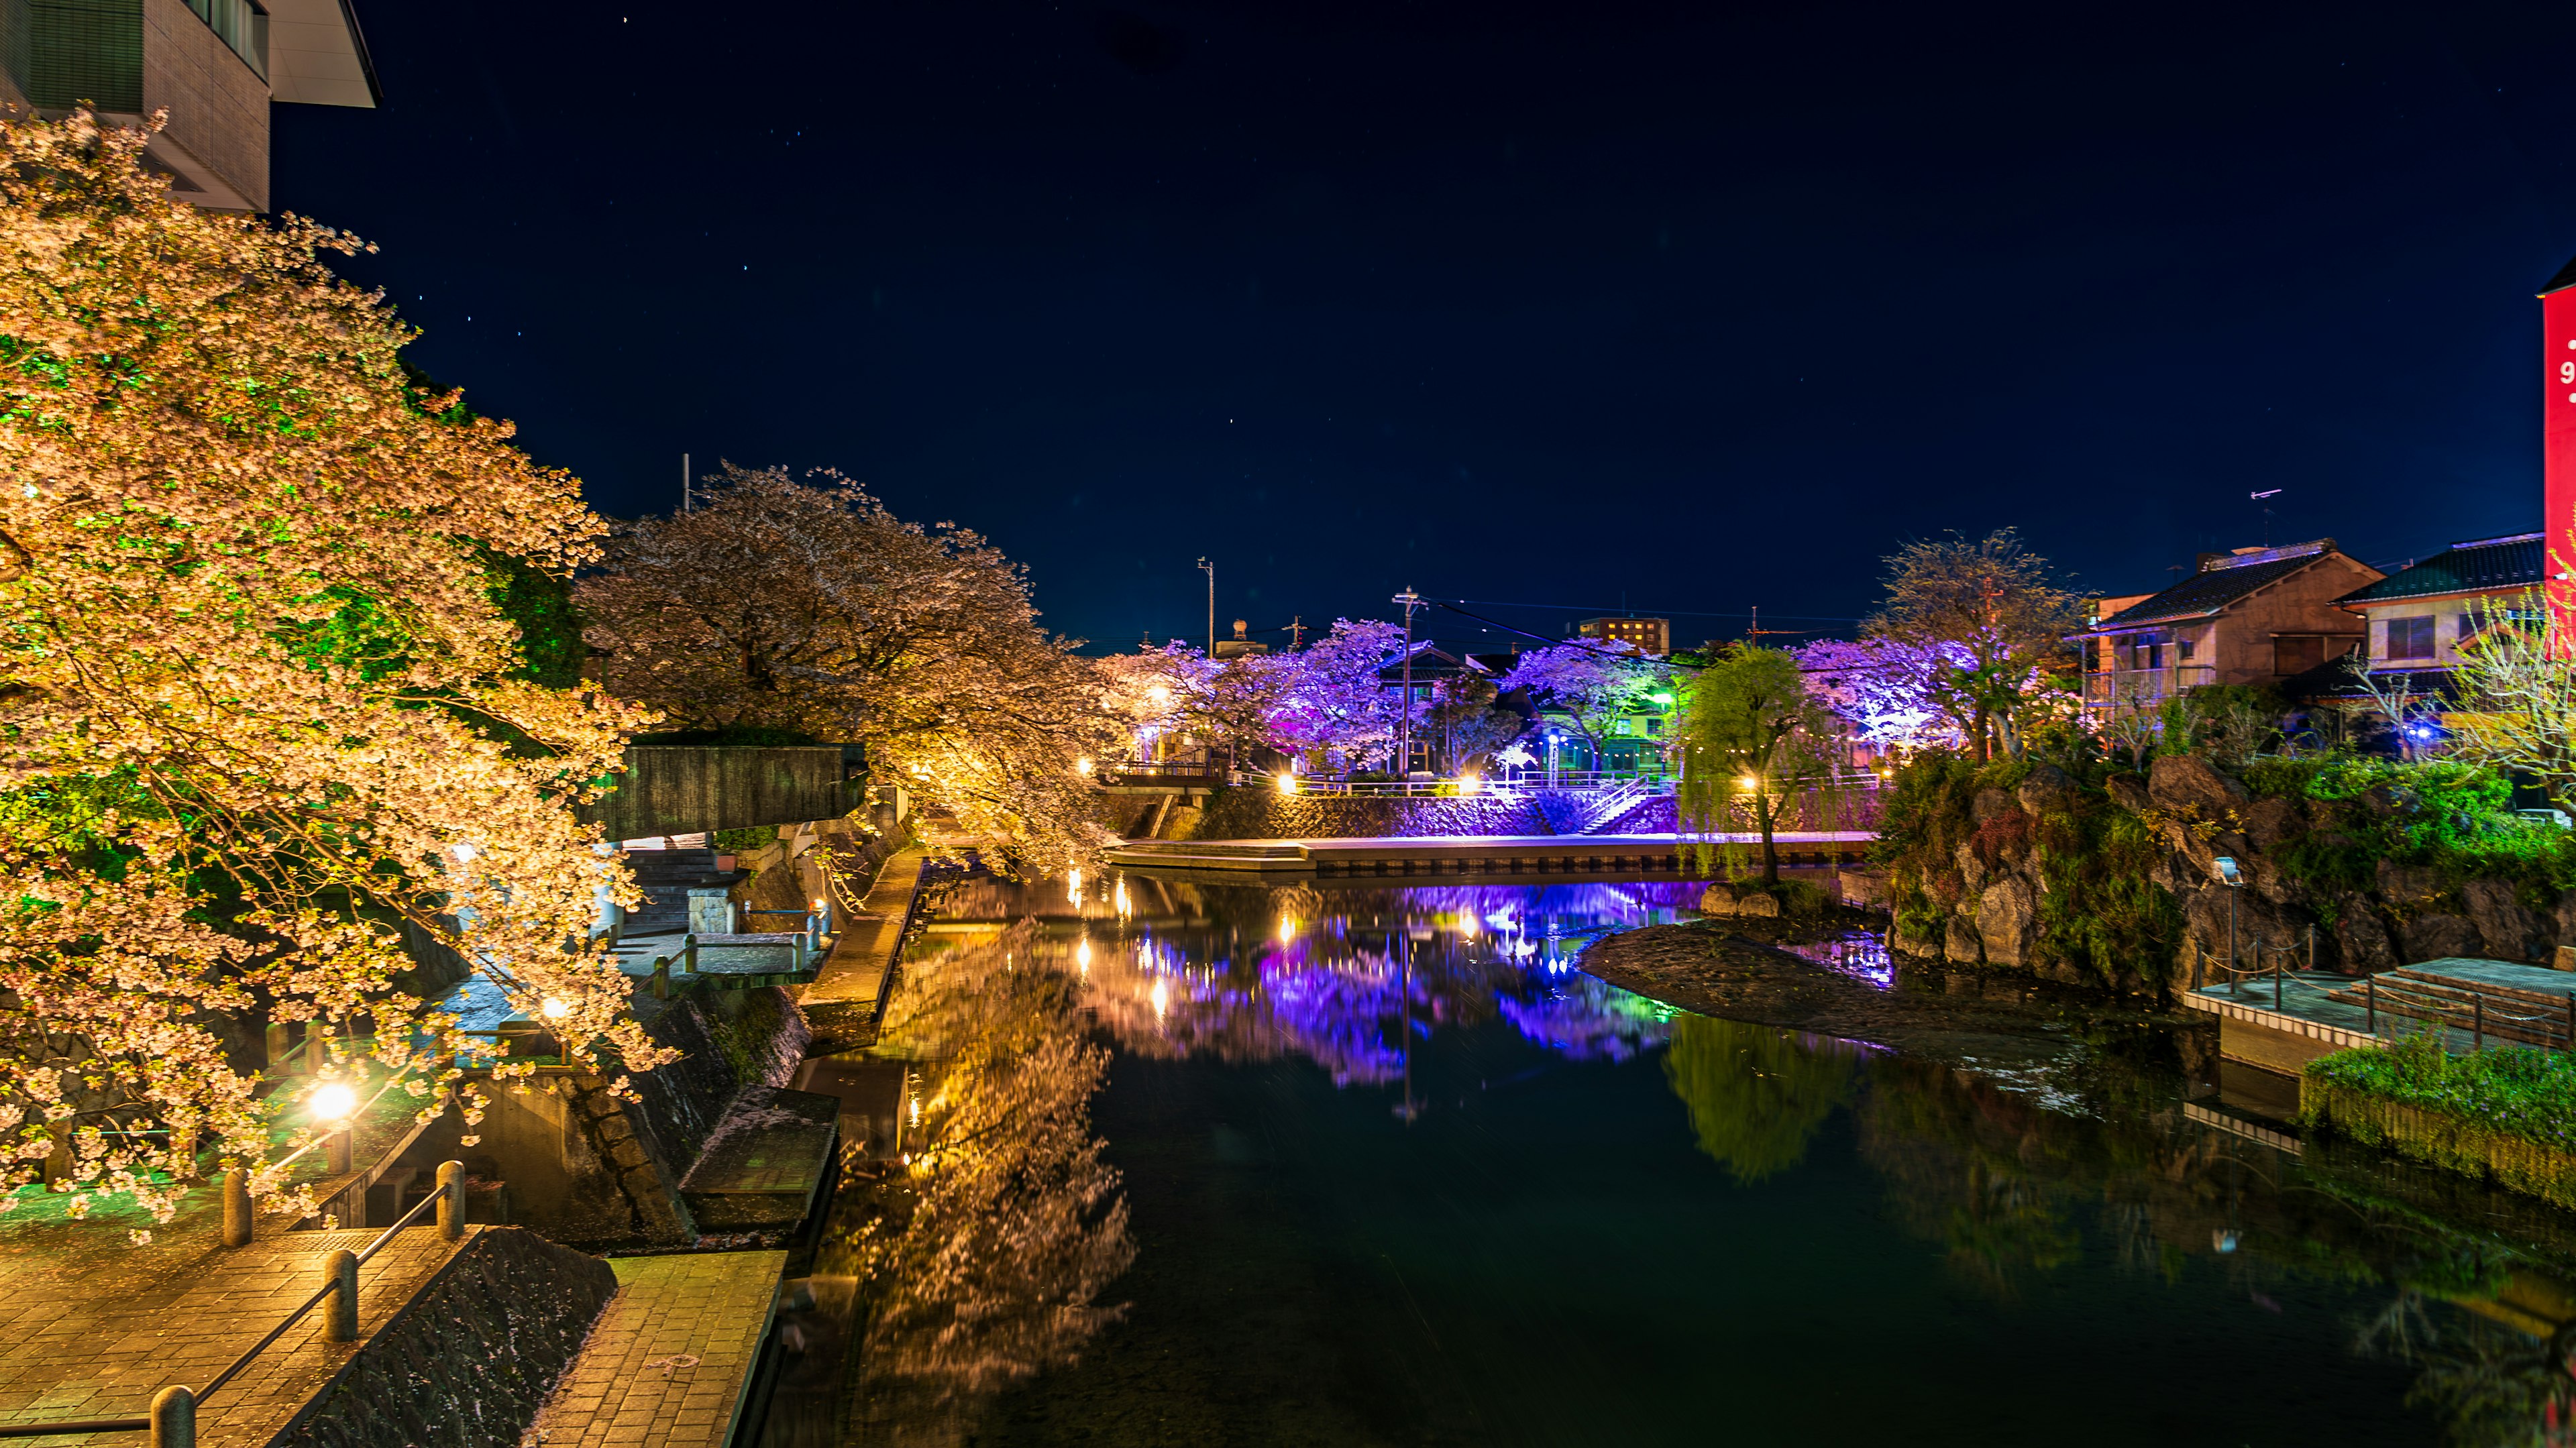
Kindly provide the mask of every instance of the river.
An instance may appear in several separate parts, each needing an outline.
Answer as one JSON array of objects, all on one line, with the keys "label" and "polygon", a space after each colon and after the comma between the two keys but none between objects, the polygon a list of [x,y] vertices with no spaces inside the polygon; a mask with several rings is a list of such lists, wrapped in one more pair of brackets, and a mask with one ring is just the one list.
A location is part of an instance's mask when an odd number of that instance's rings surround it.
[{"label": "river", "polygon": [[[978,879],[953,888],[907,965],[873,1059],[902,1074],[901,1128],[853,1151],[812,1276],[817,1302],[787,1317],[793,1359],[766,1426],[766,1444],[2064,1444],[2543,1443],[2566,1407],[2576,1223],[2525,1200],[2331,1143],[2268,1145],[2246,1111],[2265,1083],[2221,1077],[2205,1033],[2102,1001],[2034,1000],[2021,1048],[1992,1060],[1689,1015],[1581,973],[1580,949],[1600,933],[1689,918],[1698,887],[1671,881],[1332,889],[1183,882],[1130,874],[1021,887]],[[1883,991],[1939,993],[1859,934],[1806,949],[1818,970]]]}]

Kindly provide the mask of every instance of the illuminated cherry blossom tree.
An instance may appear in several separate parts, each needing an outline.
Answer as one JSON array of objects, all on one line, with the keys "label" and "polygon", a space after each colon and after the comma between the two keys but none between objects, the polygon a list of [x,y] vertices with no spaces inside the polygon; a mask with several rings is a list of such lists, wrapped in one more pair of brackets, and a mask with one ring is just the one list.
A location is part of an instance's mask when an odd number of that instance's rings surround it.
[{"label": "illuminated cherry blossom tree", "polygon": [[410,381],[399,354],[415,335],[377,295],[334,278],[322,258],[367,248],[311,221],[212,215],[175,202],[142,161],[145,134],[73,117],[0,123],[0,454],[0,901],[0,1186],[25,1183],[51,1156],[78,1196],[124,1190],[166,1217],[202,1146],[250,1169],[255,1195],[288,1198],[256,1076],[258,1022],[324,1021],[354,1057],[321,1064],[436,1109],[455,1080],[453,1022],[393,988],[406,926],[463,954],[583,1056],[608,1045],[630,1070],[667,1059],[627,1017],[625,980],[586,940],[598,892],[635,893],[572,809],[612,775],[625,734],[649,717],[616,702],[528,682],[514,625],[495,602],[506,558],[558,575],[591,558],[599,527],[569,475],[535,466],[511,444],[512,431]]},{"label": "illuminated cherry blossom tree", "polygon": [[1078,764],[1111,755],[1120,744],[1120,723],[1104,705],[1099,672],[1072,651],[1080,644],[1039,628],[1024,572],[976,533],[947,522],[928,527],[898,519],[856,483],[826,471],[798,480],[782,470],[730,466],[694,512],[631,524],[612,541],[605,567],[578,587],[608,689],[693,726],[758,725],[866,747],[870,771],[955,814],[963,830],[1043,869],[1077,863],[1107,837],[1091,818],[1091,786]]}]

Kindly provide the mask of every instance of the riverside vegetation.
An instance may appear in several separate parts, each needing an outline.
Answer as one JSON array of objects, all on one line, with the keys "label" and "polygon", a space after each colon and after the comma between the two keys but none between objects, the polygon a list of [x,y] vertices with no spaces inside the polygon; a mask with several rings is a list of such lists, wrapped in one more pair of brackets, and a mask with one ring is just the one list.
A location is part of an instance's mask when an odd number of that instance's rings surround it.
[{"label": "riverside vegetation", "polygon": [[[2358,975],[2450,956],[2550,965],[2576,955],[2576,842],[2555,820],[2518,813],[2513,782],[2489,767],[2454,759],[2390,760],[2334,749],[2261,753],[2240,746],[2251,731],[2211,727],[2245,702],[2221,697],[2164,722],[2174,750],[2142,743],[2124,758],[2105,759],[2072,734],[2041,741],[2028,757],[1982,764],[1945,751],[1921,755],[1895,778],[1877,857],[1885,869],[1899,952],[2138,994],[2168,995],[2222,965],[2280,963]],[[2485,1174],[2565,1205],[2576,1207],[2576,1064],[2546,1052],[2501,1047],[2452,1058],[2429,1036],[2392,1048],[2345,1051],[2311,1064],[2302,1087],[2305,1119],[2438,1165]],[[2231,893],[2215,862],[2235,859],[2246,883]]]}]

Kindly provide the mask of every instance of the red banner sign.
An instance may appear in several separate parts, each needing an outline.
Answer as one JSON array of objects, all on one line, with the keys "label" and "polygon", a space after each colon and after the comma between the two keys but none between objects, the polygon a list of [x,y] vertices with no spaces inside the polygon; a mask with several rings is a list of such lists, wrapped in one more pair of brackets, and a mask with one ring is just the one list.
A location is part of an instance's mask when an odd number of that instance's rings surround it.
[{"label": "red banner sign", "polygon": [[2562,638],[2576,638],[2576,584],[2566,577],[2576,570],[2576,287],[2568,287],[2543,296],[2545,392],[2544,415],[2544,508],[2543,513],[2545,589]]}]

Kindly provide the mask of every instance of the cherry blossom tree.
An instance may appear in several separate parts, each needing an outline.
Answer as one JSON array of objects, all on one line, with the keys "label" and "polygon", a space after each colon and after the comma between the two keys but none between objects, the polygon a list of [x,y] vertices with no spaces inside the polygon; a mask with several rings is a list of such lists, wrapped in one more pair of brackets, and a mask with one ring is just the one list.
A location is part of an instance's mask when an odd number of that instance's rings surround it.
[{"label": "cherry blossom tree", "polygon": [[1526,651],[1500,685],[1505,691],[1526,688],[1538,702],[1561,713],[1598,759],[1617,718],[1649,709],[1652,694],[1669,686],[1673,670],[1662,662],[1648,658],[1634,644],[1624,641],[1576,641]]},{"label": "cherry blossom tree", "polygon": [[824,470],[798,480],[782,469],[748,470],[729,464],[694,512],[630,524],[611,541],[604,567],[577,589],[609,690],[693,726],[763,725],[866,746],[871,771],[954,813],[962,829],[1041,869],[1075,864],[1107,837],[1090,817],[1091,789],[1078,762],[1107,756],[1120,744],[1120,723],[1104,705],[1101,676],[1071,641],[1040,628],[1024,572],[976,533],[948,522],[929,527],[901,521],[857,484]]},{"label": "cherry blossom tree", "polygon": [[1909,542],[1887,558],[1886,601],[1865,626],[1867,636],[1927,651],[1965,650],[1968,660],[1935,670],[1935,697],[1964,724],[1970,750],[1982,760],[2002,751],[2016,757],[2035,712],[2053,717],[2066,712],[2062,692],[2047,684],[2073,654],[2064,638],[2082,626],[2082,598],[2062,585],[2048,560],[2030,551],[2011,528],[1972,541],[1954,533],[1941,540]]},{"label": "cherry blossom tree", "polygon": [[1336,619],[1330,629],[1306,648],[1274,657],[1279,684],[1269,717],[1279,747],[1305,755],[1319,768],[1336,752],[1356,768],[1375,768],[1392,758],[1407,703],[1381,681],[1380,671],[1402,651],[1404,630],[1385,621]]},{"label": "cherry blossom tree", "polygon": [[1909,749],[1933,746],[1955,747],[1965,741],[1971,720],[1954,711],[1960,697],[1943,682],[1953,672],[1974,667],[1974,657],[1962,646],[1944,643],[1917,644],[1875,636],[1855,642],[1826,639],[1789,649],[1807,678],[1810,690],[1850,727],[1853,737],[1873,745]]},{"label": "cherry blossom tree", "polygon": [[142,161],[145,133],[70,118],[0,122],[0,455],[0,917],[0,1186],[26,1183],[49,1158],[83,1207],[99,1192],[126,1191],[166,1219],[205,1146],[250,1171],[254,1196],[301,1208],[283,1165],[315,1132],[270,1143],[282,1098],[260,1096],[258,1024],[317,1020],[338,1038],[316,1065],[436,1112],[457,1082],[455,1021],[395,989],[405,926],[462,954],[586,1059],[604,1045],[637,1071],[667,1059],[626,1014],[626,982],[586,938],[599,891],[632,901],[634,889],[573,812],[616,768],[623,737],[650,716],[605,698],[531,683],[502,594],[506,560],[559,576],[593,556],[599,526],[567,474],[537,467],[511,445],[512,429],[416,385],[399,355],[415,335],[379,296],[334,278],[323,259],[365,247],[309,220],[215,216],[175,202]]}]

